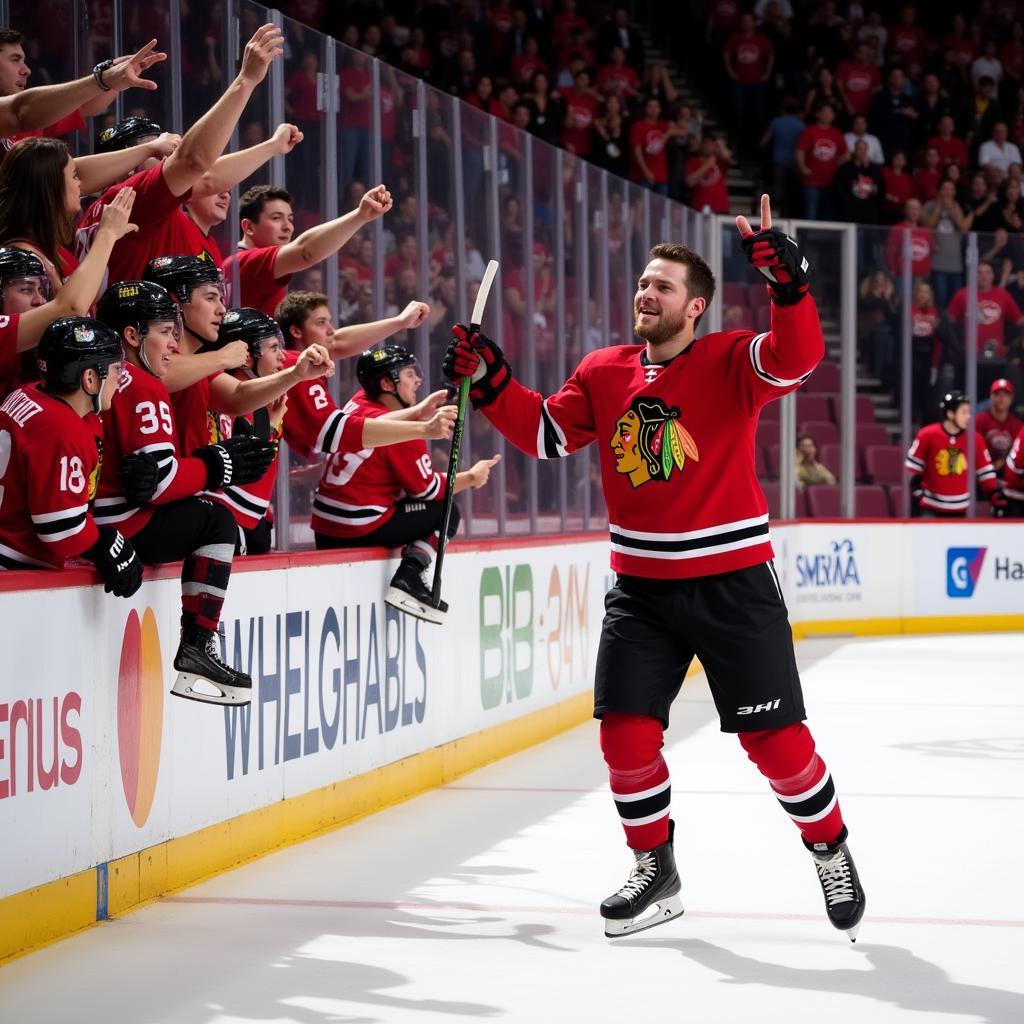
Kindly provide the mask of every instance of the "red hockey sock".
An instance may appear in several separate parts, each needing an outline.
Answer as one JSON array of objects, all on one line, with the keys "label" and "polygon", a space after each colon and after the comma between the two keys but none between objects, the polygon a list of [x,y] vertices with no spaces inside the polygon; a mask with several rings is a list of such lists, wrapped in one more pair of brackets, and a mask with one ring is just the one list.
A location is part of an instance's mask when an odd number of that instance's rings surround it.
[{"label": "red hockey sock", "polygon": [[652,850],[668,841],[671,787],[667,765],[660,752],[663,744],[663,729],[659,721],[651,717],[618,713],[607,713],[602,717],[600,733],[601,748],[608,766],[612,793],[625,833],[628,847],[638,850]]},{"label": "red hockey sock", "polygon": [[812,735],[803,723],[794,723],[778,729],[740,733],[738,739],[749,757],[768,780],[773,791],[783,808],[790,816],[808,843],[834,842],[843,828],[843,821],[834,786],[828,769],[816,752]]},{"label": "red hockey sock", "polygon": [[182,626],[194,625],[212,631],[216,631],[231,572],[233,546],[226,544],[209,544],[199,548],[185,559],[182,572]]}]

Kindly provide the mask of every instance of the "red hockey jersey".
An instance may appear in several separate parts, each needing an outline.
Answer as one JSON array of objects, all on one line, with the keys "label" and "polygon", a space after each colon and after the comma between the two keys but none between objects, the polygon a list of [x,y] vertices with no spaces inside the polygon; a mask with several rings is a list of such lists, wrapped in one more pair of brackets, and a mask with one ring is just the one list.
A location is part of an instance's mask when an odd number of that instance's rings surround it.
[{"label": "red hockey jersey", "polygon": [[[129,538],[143,528],[152,516],[155,505],[165,504],[197,494],[205,487],[208,475],[204,464],[199,458],[181,458],[170,398],[162,381],[148,371],[125,362],[123,366],[118,388],[109,410],[103,414],[104,456],[94,514],[98,524],[114,526]],[[123,456],[137,452],[149,453],[157,459],[159,466],[158,486],[151,502],[140,507],[126,502],[120,483],[119,473]]]},{"label": "red hockey jersey", "polygon": [[20,376],[20,364],[21,356],[17,349],[17,343],[19,315],[0,315],[0,399],[17,386]]},{"label": "red hockey jersey", "polygon": [[[314,495],[311,525],[315,532],[337,537],[360,537],[382,526],[393,516],[397,502],[404,497],[425,501],[442,500],[446,490],[446,478],[433,468],[426,440],[414,440],[372,449],[354,449],[361,438],[361,426],[354,442],[347,447],[341,446],[325,464],[320,482]],[[359,391],[341,411],[347,416],[377,417],[389,412],[388,408]]]},{"label": "red hockey jersey", "polygon": [[966,515],[969,506],[970,485],[966,477],[968,462],[967,438],[972,437],[975,450],[976,479],[984,493],[988,494],[997,489],[997,479],[988,450],[980,434],[974,431],[950,434],[940,422],[925,425],[917,434],[906,456],[905,466],[911,473],[922,477],[921,507],[952,515]]},{"label": "red hockey jersey", "polygon": [[713,575],[762,563],[772,558],[766,500],[756,477],[754,457],[755,433],[760,407],[799,386],[823,357],[824,343],[815,303],[809,295],[791,307],[771,307],[771,332],[732,331],[707,335],[665,365],[648,363],[643,345],[614,346],[588,353],[560,391],[546,399],[514,380],[484,412],[497,429],[526,454],[542,459],[565,456],[596,440],[609,519],[612,570],[628,575],[670,579]]},{"label": "red hockey jersey", "polygon": [[[361,442],[364,416],[344,413],[338,409],[327,391],[323,377],[300,382],[288,392],[287,407],[282,428],[272,440],[280,441],[282,434],[292,447],[306,457],[314,453],[332,454],[341,448],[356,449]],[[263,477],[251,484],[232,486],[206,495],[228,507],[239,526],[254,529],[266,514],[273,495],[279,463],[277,456]],[[231,437],[231,417],[220,417],[220,437]],[[295,365],[300,354],[297,350],[285,350],[285,369]],[[250,413],[246,418],[252,423],[253,417]]]},{"label": "red hockey jersey", "polygon": [[42,391],[38,383],[13,391],[0,405],[0,569],[62,567],[66,558],[82,554],[96,543],[99,533],[88,506],[96,491],[102,448],[102,427],[97,415],[80,416],[68,404]]},{"label": "red hockey jersey", "polygon": [[149,169],[137,172],[124,181],[111,186],[83,214],[76,229],[75,250],[79,260],[84,259],[93,241],[104,206],[110,203],[122,187],[130,186],[137,192],[130,220],[140,228],[137,232],[126,235],[115,244],[109,260],[107,281],[112,282],[141,279],[149,260],[159,256],[191,255],[209,259],[219,268],[223,262],[217,241],[211,236],[205,235],[183,208],[191,192],[175,197],[166,186],[162,162]]},{"label": "red hockey jersey", "polygon": [[[287,286],[293,275],[289,274],[275,278],[274,268],[281,245],[256,248],[239,248],[223,262],[223,274],[229,289],[227,305],[231,307],[254,307],[273,317],[277,306],[287,293]],[[233,283],[237,267],[240,299],[234,301]]]},{"label": "red hockey jersey", "polygon": [[1007,497],[1016,501],[1024,501],[1024,427],[1015,438],[1004,465],[1004,491]]},{"label": "red hockey jersey", "polygon": [[216,442],[219,437],[219,418],[210,408],[210,383],[224,371],[217,372],[172,395],[170,399],[173,407],[179,448],[182,453],[189,456],[197,449]]}]

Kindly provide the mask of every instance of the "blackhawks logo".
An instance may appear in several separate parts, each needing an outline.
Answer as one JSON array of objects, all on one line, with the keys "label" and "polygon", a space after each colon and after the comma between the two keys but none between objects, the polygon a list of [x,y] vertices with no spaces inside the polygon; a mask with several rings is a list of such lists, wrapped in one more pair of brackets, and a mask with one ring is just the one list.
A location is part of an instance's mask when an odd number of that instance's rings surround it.
[{"label": "blackhawks logo", "polygon": [[699,462],[698,449],[691,435],[678,421],[679,408],[666,405],[661,399],[649,397],[637,397],[617,420],[615,431],[609,444],[615,455],[617,472],[628,476],[632,487],[637,488],[651,480],[669,480],[673,472],[682,470],[687,457]]},{"label": "blackhawks logo", "polygon": [[948,447],[939,450],[936,454],[935,461],[935,468],[939,476],[956,476],[963,475],[967,468],[967,461],[965,453],[954,447]]}]

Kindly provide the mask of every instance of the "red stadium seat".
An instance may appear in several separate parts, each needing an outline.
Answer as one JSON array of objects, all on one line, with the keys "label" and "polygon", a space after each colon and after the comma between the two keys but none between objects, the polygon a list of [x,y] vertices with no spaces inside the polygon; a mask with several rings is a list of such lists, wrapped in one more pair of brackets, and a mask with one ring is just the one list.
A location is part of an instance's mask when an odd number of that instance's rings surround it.
[{"label": "red stadium seat", "polygon": [[798,422],[811,421],[832,421],[833,417],[828,395],[798,392],[796,398],[796,418]]},{"label": "red stadium seat", "polygon": [[[876,423],[875,405],[870,396],[862,393],[857,393],[855,404],[855,419],[858,427],[863,424],[872,424]],[[837,423],[841,422],[841,409],[842,403],[839,395],[834,395],[832,401],[833,417]]]},{"label": "red stadium seat", "polygon": [[780,453],[781,447],[779,441],[768,445],[766,449],[767,460],[767,465],[771,476],[776,478],[780,476],[781,471],[780,462]]},{"label": "red stadium seat", "polygon": [[803,387],[804,393],[838,393],[840,389],[840,371],[839,364],[825,361],[819,364]]},{"label": "red stadium seat", "polygon": [[855,516],[863,518],[890,518],[892,514],[887,494],[885,488],[879,485],[857,485],[855,489]]},{"label": "red stadium seat", "polygon": [[840,490],[838,486],[819,485],[806,488],[806,496],[809,516],[816,518],[836,518],[840,516]]},{"label": "red stadium seat", "polygon": [[759,416],[759,422],[770,422],[778,425],[780,417],[780,406],[778,401],[771,401],[762,407]]},{"label": "red stadium seat", "polygon": [[800,422],[798,433],[801,435],[808,434],[814,439],[820,450],[824,445],[839,442],[839,428],[830,420],[805,420]]},{"label": "red stadium seat", "polygon": [[769,466],[764,446],[760,445],[755,445],[755,472],[757,477],[762,480],[775,476]]},{"label": "red stadium seat", "polygon": [[904,453],[901,447],[893,445],[870,445],[865,450],[865,466],[867,474],[875,484],[889,485],[901,483],[906,474],[904,467]]},{"label": "red stadium seat", "polygon": [[780,434],[779,423],[777,422],[759,422],[756,429],[755,438],[755,444],[760,446],[767,447],[774,443],[778,445]]},{"label": "red stadium seat", "polygon": [[[830,443],[819,448],[819,460],[838,480],[840,477],[841,455],[841,448],[840,444],[834,443]],[[857,468],[855,462],[855,472]]]},{"label": "red stadium seat", "polygon": [[884,425],[878,423],[858,424],[856,430],[856,436],[858,447],[865,449],[872,446],[887,446],[891,444],[889,433]]},{"label": "red stadium seat", "polygon": [[775,519],[779,518],[780,499],[780,491],[778,482],[763,482],[761,486],[766,498],[768,505],[769,515],[771,519]]}]

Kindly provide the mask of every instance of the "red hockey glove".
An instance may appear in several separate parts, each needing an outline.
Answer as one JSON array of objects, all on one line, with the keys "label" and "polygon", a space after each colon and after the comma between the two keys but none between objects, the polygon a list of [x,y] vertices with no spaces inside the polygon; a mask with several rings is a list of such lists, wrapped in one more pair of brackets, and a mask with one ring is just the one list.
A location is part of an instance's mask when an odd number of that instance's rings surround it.
[{"label": "red hockey glove", "polygon": [[779,306],[795,305],[809,290],[809,264],[792,238],[776,228],[768,228],[741,238],[741,245],[748,260],[767,280],[772,301]]},{"label": "red hockey glove", "polygon": [[987,496],[991,507],[991,513],[994,518],[1003,518],[1007,513],[1009,502],[1005,494],[1001,488],[997,488]]},{"label": "red hockey glove", "polygon": [[505,359],[501,349],[490,339],[478,331],[471,332],[465,325],[457,324],[452,327],[453,340],[448,347],[442,365],[442,373],[455,384],[467,376],[473,381],[468,395],[475,409],[491,404],[511,380],[511,367]]}]

